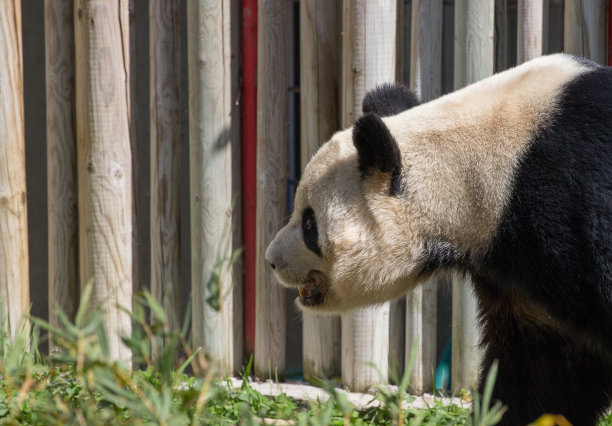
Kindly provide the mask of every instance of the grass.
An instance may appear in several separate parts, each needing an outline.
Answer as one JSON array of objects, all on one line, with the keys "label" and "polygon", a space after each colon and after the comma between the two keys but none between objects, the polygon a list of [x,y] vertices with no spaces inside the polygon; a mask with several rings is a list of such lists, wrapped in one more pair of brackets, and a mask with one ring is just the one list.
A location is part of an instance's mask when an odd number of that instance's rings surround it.
[{"label": "grass", "polygon": [[[492,425],[499,421],[505,410],[499,402],[491,405],[490,396],[496,372],[493,368],[487,380],[487,389],[482,399],[475,397],[473,414],[456,405],[444,406],[437,400],[427,409],[408,408],[405,403],[415,399],[406,393],[408,374],[394,381],[400,385],[394,390],[387,386],[378,387],[377,397],[382,405],[359,411],[352,406],[344,393],[328,383],[320,383],[331,397],[326,401],[312,401],[306,404],[292,400],[284,394],[274,397],[267,397],[254,390],[249,381],[251,362],[244,367],[242,386],[236,390],[229,380],[214,380],[215,371],[201,351],[192,351],[187,344],[188,322],[180,331],[170,330],[164,311],[148,293],[138,297],[131,312],[133,325],[132,335],[123,341],[133,352],[133,368],[109,358],[100,311],[87,307],[91,289],[85,291],[74,323],[60,313],[63,327],[57,328],[40,319],[31,317],[32,331],[23,330],[10,341],[6,334],[0,334],[0,424],[19,425],[105,425],[109,424],[128,425],[152,424],[167,425],[201,424],[222,425],[240,424],[253,425],[270,421],[265,419],[284,419],[300,425]],[[40,330],[51,335],[54,351],[47,357],[36,351]],[[608,418],[606,425],[612,425],[612,418]]]}]

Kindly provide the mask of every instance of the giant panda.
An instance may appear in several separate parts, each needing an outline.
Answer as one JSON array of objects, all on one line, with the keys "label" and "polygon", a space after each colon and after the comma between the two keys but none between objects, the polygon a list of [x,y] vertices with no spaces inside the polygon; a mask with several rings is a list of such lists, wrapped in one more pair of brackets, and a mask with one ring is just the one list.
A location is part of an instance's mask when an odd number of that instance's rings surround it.
[{"label": "giant panda", "polygon": [[363,105],[364,113],[350,129],[339,131],[317,151],[305,169],[295,196],[294,214],[266,249],[266,259],[280,284],[300,290],[297,304],[307,312],[333,314],[394,299],[406,293],[432,275],[452,271],[471,275],[477,300],[484,353],[482,372],[486,373],[494,360],[500,361],[494,396],[509,407],[502,421],[506,424],[528,424],[544,413],[562,414],[575,425],[592,425],[609,406],[612,395],[612,70],[581,58],[558,54],[536,59],[419,106],[411,92],[399,85],[385,85],[367,94]]}]

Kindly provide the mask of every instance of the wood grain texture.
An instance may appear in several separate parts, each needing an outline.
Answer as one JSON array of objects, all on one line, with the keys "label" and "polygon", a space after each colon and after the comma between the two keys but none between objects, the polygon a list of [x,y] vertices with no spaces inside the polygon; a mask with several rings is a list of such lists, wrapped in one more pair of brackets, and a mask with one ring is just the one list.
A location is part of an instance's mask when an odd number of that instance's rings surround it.
[{"label": "wood grain texture", "polygon": [[454,274],[452,278],[452,361],[451,377],[452,392],[459,392],[463,389],[474,389],[478,383],[482,354],[482,350],[479,346],[480,340],[480,332],[478,324],[477,301],[472,289],[472,282],[469,276]]},{"label": "wood grain texture", "polygon": [[442,0],[413,0],[412,5],[411,45],[410,86],[415,92],[423,103],[441,96],[442,31],[443,5]]},{"label": "wood grain texture", "polygon": [[[440,96],[441,92],[442,30],[442,0],[428,1],[415,0],[412,4],[410,85],[423,103]],[[406,354],[410,354],[413,345],[418,345],[417,354],[412,370],[410,385],[414,392],[422,392],[430,389],[433,382],[433,374],[435,370],[436,326],[436,286],[437,282],[433,280],[407,295],[406,330]],[[410,358],[406,355],[406,368]]]},{"label": "wood grain texture", "polygon": [[465,70],[465,84],[470,84],[489,76],[494,73],[494,62],[495,58],[494,49],[494,10],[495,0],[466,0],[467,11],[466,12],[466,36],[465,53],[466,57]]},{"label": "wood grain texture", "polygon": [[416,357],[412,366],[410,382],[410,388],[413,393],[431,392],[432,387],[435,382],[437,334],[437,290],[438,282],[437,278],[431,278],[408,294],[406,300],[406,361],[405,368],[409,368],[410,356],[411,352],[416,344]]},{"label": "wood grain texture", "polygon": [[190,0],[187,5],[188,21],[188,45],[190,160],[191,238],[192,254],[193,334],[193,346],[201,346],[214,362],[220,375],[230,374],[235,371],[237,359],[243,354],[236,352],[234,336],[236,312],[233,293],[233,270],[230,262],[234,250],[232,233],[233,229],[233,153],[232,128],[239,125],[238,118],[232,117],[232,76],[230,63],[231,51],[231,19],[230,0]]},{"label": "wood grain texture", "polygon": [[75,91],[74,80],[75,76],[73,0],[45,0],[45,32],[47,147],[48,264],[48,280],[49,322],[56,327],[61,326],[56,311],[58,306],[70,319],[74,318],[79,301],[77,185],[76,132],[74,117],[75,113]]},{"label": "wood grain texture", "polygon": [[136,35],[135,12],[135,0],[128,0],[128,13],[121,16],[122,22],[122,28],[127,28],[128,34],[123,36],[124,44],[124,50],[129,55],[124,55],[124,59],[128,65],[128,83],[129,87],[128,94],[128,120],[130,135],[130,140],[132,164],[132,268],[133,293],[136,293],[144,289],[141,282],[141,275],[140,266],[141,258],[140,251],[146,248],[141,245],[140,228],[141,208],[139,204],[139,194],[141,190],[139,182],[139,157],[137,128],[138,114],[138,109],[136,99],[136,76],[138,75],[136,64]]},{"label": "wood grain texture", "polygon": [[23,77],[21,11],[21,2],[0,2],[0,81],[0,168],[0,312],[12,339],[22,326],[26,325],[24,315],[28,313],[30,304],[29,293],[28,248],[25,160],[24,119],[23,100]]},{"label": "wood grain texture", "polygon": [[[339,113],[340,42],[341,32],[340,9],[341,3],[327,0],[302,0],[300,4],[300,60],[301,72],[300,76],[301,148],[301,159],[302,169],[322,144],[328,140],[339,127]],[[317,378],[331,378],[340,374],[340,317],[318,316],[303,312],[303,375],[306,380]]]},{"label": "wood grain texture", "polygon": [[455,36],[454,51],[454,58],[453,62],[454,66],[454,90],[458,90],[466,85],[466,47],[467,25],[467,4],[468,0],[455,0],[454,11],[454,32]]},{"label": "wood grain texture", "polygon": [[545,0],[518,0],[517,10],[517,63],[521,63],[542,55],[545,50],[545,39],[547,32],[546,24],[548,17],[547,11],[548,2]]},{"label": "wood grain texture", "polygon": [[[495,62],[494,37],[494,0],[458,0],[455,4],[455,89],[475,82],[493,74]],[[455,276],[452,293],[453,303],[452,319],[453,323],[452,375],[452,385],[454,389],[465,389],[474,388],[477,382],[477,368],[480,364],[482,352],[478,345],[480,340],[479,331],[476,325],[476,317],[477,303],[473,294],[470,280]]]},{"label": "wood grain texture", "polygon": [[607,2],[603,0],[565,0],[564,5],[564,51],[576,55],[585,57],[603,65],[607,65]]},{"label": "wood grain texture", "polygon": [[130,362],[131,353],[121,341],[121,335],[130,334],[131,326],[129,314],[117,306],[130,310],[132,299],[132,168],[129,121],[129,62],[125,60],[129,55],[129,30],[127,26],[128,0],[76,0],[75,5],[76,98],[77,148],[79,187],[78,195],[79,215],[80,271],[82,287],[93,279],[93,303],[103,306],[103,322],[108,335],[109,354],[111,358]]},{"label": "wood grain texture", "polygon": [[342,23],[341,42],[342,54],[341,59],[340,96],[341,100],[340,111],[340,120],[342,127],[351,126],[359,115],[361,110],[355,111],[354,104],[354,98],[355,94],[353,89],[355,76],[357,70],[353,63],[354,51],[353,39],[354,35],[355,4],[355,0],[342,0]]},{"label": "wood grain texture", "polygon": [[[350,126],[361,113],[361,102],[367,91],[382,83],[395,81],[396,65],[396,48],[397,0],[366,1],[362,0],[343,0],[342,43],[342,91],[341,124],[346,127]],[[381,378],[375,370],[366,366],[366,361],[376,364],[385,380],[388,374],[389,342],[389,303],[380,307],[348,313],[342,316],[342,383],[353,390],[360,391],[380,382]]]},{"label": "wood grain texture", "polygon": [[282,378],[285,368],[285,289],[276,283],[271,269],[265,260],[265,250],[279,229],[283,226],[286,215],[287,148],[288,92],[288,60],[289,50],[287,28],[290,17],[291,0],[259,0],[258,5],[257,142],[257,224],[256,247],[256,321],[254,366],[257,377],[274,377],[275,372]]},{"label": "wood grain texture", "polygon": [[[440,96],[442,89],[441,73],[442,69],[442,30],[443,4],[442,0],[413,0],[412,4],[410,85],[422,102],[426,102]],[[431,390],[434,377],[436,359],[437,301],[437,279],[432,279],[406,296],[406,354],[410,354],[413,345],[418,345],[415,361],[412,367],[410,385],[413,391],[420,393]],[[406,369],[411,357],[406,356]]]},{"label": "wood grain texture", "polygon": [[[232,200],[233,204],[232,215],[233,227],[232,246],[234,250],[244,249],[243,228],[243,201],[242,134],[242,107],[241,103],[242,65],[241,50],[242,16],[242,3],[235,1],[230,1],[230,42],[231,52],[229,61],[231,76],[231,109],[232,125],[230,133],[232,148]],[[245,340],[244,331],[244,259],[242,255],[237,257],[236,261],[233,266],[233,287],[232,291],[234,312],[233,318],[234,322],[233,329],[234,361],[233,370],[238,373],[248,359],[244,359],[244,344]]]},{"label": "wood grain texture", "polygon": [[179,279],[179,252],[180,232],[179,228],[180,116],[180,0],[150,0],[149,5],[150,92],[150,192],[151,196],[150,229],[151,253],[151,293],[164,308],[168,316],[170,330],[180,326],[182,318],[179,308],[181,289]]},{"label": "wood grain texture", "polygon": [[406,361],[405,357],[406,349],[406,297],[403,297],[389,302],[389,368],[389,375],[392,380],[394,374],[401,378],[403,375]]},{"label": "wood grain texture", "polygon": [[509,42],[508,35],[508,0],[495,0],[495,71],[498,72],[502,71],[508,68],[508,56],[507,47]]},{"label": "wood grain texture", "polygon": [[[355,311],[342,316],[342,384],[352,391],[363,392],[387,379],[388,371],[389,343],[389,316],[390,306],[388,302],[378,307]],[[372,368],[369,364],[375,365],[378,369]]]}]

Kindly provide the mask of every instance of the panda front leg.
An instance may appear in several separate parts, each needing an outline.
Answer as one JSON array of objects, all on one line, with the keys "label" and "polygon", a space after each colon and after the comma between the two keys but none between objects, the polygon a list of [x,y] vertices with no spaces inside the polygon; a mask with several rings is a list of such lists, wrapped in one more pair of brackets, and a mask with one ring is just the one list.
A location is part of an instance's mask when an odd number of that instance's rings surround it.
[{"label": "panda front leg", "polygon": [[612,386],[612,373],[604,359],[597,351],[580,343],[557,327],[544,312],[534,307],[516,288],[503,287],[474,276],[474,286],[479,302],[482,331],[482,342],[485,351],[479,389],[482,393],[487,372],[494,360],[498,360],[499,368],[493,398],[499,400],[509,408],[502,420],[503,425],[525,425],[531,423],[543,414],[562,414],[574,425],[594,425],[603,412],[609,408]]}]

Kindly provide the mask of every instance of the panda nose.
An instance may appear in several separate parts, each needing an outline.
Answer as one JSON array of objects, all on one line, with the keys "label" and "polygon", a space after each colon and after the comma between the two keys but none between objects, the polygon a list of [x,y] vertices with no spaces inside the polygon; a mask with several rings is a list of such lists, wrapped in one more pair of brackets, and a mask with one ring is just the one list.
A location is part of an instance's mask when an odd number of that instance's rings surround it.
[{"label": "panda nose", "polygon": [[276,270],[277,264],[277,262],[275,261],[271,247],[272,247],[272,244],[270,244],[265,253],[265,260],[268,265],[274,270]]}]

